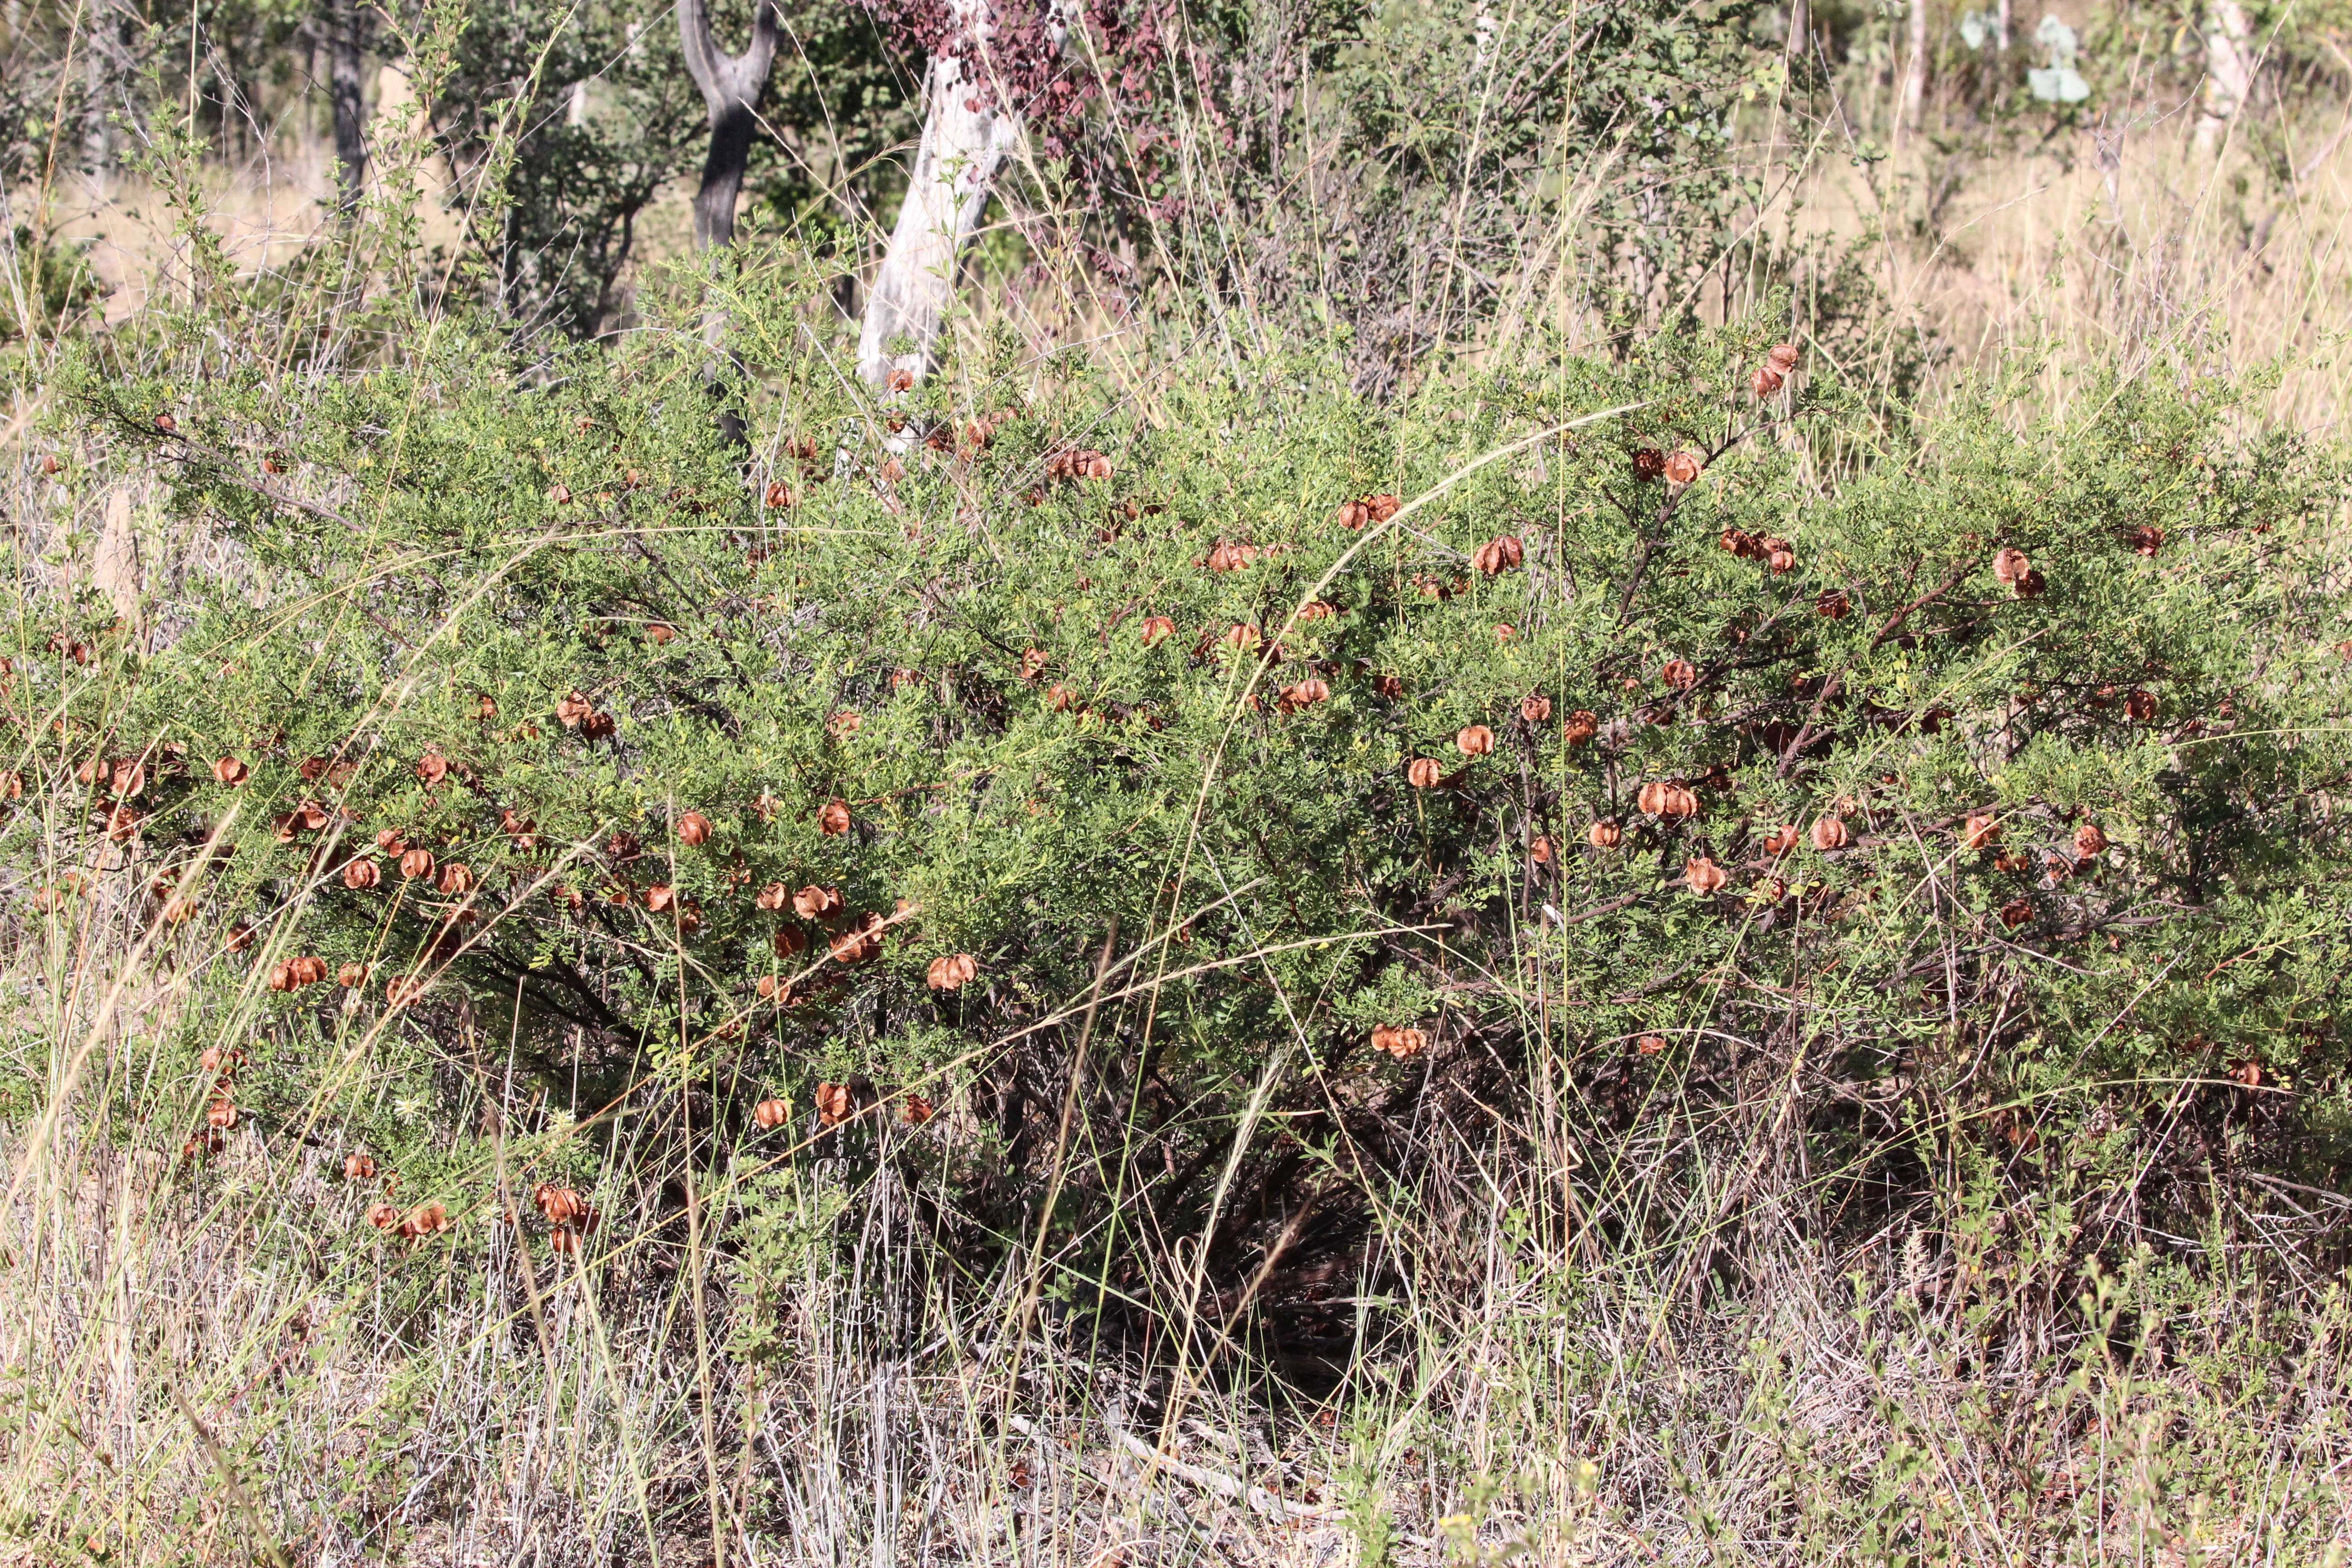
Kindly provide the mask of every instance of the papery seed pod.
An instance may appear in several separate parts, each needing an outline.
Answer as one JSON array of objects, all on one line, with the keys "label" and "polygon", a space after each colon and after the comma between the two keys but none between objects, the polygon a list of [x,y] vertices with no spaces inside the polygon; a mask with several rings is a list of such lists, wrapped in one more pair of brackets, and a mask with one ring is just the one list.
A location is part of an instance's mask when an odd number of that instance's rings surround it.
[{"label": "papery seed pod", "polygon": [[594,713],[593,706],[583,692],[574,690],[555,705],[555,714],[566,729],[575,729]]},{"label": "papery seed pod", "polygon": [[1263,643],[1263,634],[1255,625],[1245,623],[1235,623],[1224,633],[1222,641],[1243,654],[1256,650]]},{"label": "papery seed pod", "polygon": [[1512,536],[1500,536],[1477,548],[1472,555],[1474,566],[1484,574],[1492,576],[1520,566],[1524,557],[1524,547],[1521,541]]},{"label": "papery seed pod", "polygon": [[569,504],[572,498],[572,493],[567,485],[558,482],[548,490],[547,499],[552,503],[559,506]]},{"label": "papery seed pod", "polygon": [[788,509],[795,505],[796,498],[794,491],[782,480],[775,480],[769,483],[764,493],[764,503],[767,508],[778,510]]},{"label": "papery seed pod", "polygon": [[206,1122],[212,1128],[225,1130],[234,1127],[237,1120],[238,1110],[233,1100],[225,1096],[215,1097],[208,1105],[206,1111]]},{"label": "papery seed pod", "polygon": [[1587,837],[1589,845],[1597,848],[1608,848],[1616,847],[1622,842],[1622,833],[1621,826],[1615,820],[1603,818],[1595,821],[1588,827]]},{"label": "papery seed pod", "polygon": [[1042,674],[1048,661],[1048,657],[1044,650],[1032,647],[1024,649],[1022,656],[1019,673],[1022,679],[1033,681]]},{"label": "papery seed pod", "polygon": [[1384,492],[1373,494],[1365,498],[1365,503],[1371,521],[1377,523],[1385,522],[1396,515],[1402,508],[1402,502],[1397,495]]},{"label": "papery seed pod", "polygon": [[1776,575],[1784,574],[1795,569],[1798,563],[1792,547],[1784,542],[1766,541],[1766,558],[1769,570]]},{"label": "papery seed pod", "polygon": [[1751,389],[1755,396],[1760,400],[1780,391],[1784,377],[1769,364],[1757,367],[1751,378]]},{"label": "papery seed pod", "polygon": [[675,831],[678,840],[688,846],[698,846],[706,842],[711,836],[713,829],[710,821],[699,813],[688,811],[677,819]]},{"label": "papery seed pod", "polygon": [[845,738],[861,731],[863,722],[862,714],[856,710],[845,709],[835,711],[826,721],[829,731],[837,738]]},{"label": "papery seed pod", "polygon": [[1412,760],[1407,769],[1408,782],[1415,788],[1432,788],[1441,783],[1443,775],[1442,765],[1434,759],[1423,757]]},{"label": "papery seed pod", "polygon": [[1482,724],[1472,724],[1459,731],[1455,739],[1456,749],[1466,756],[1475,757],[1489,754],[1494,750],[1495,739],[1491,728]]},{"label": "papery seed pod", "polygon": [[1791,342],[1780,342],[1767,351],[1766,363],[1783,375],[1793,372],[1800,361],[1800,350]]},{"label": "papery seed pod", "polygon": [[931,989],[946,992],[955,991],[974,978],[978,972],[976,960],[967,953],[956,953],[933,960],[928,969],[927,981]]},{"label": "papery seed pod", "polygon": [[2109,841],[2101,827],[2095,822],[2084,822],[2074,834],[2074,847],[2078,859],[2088,860],[2100,855],[2107,848]]},{"label": "papery seed pod", "polygon": [[1556,858],[1556,851],[1552,839],[1547,836],[1538,836],[1530,843],[1528,851],[1529,858],[1533,864],[1539,866],[1551,864]]},{"label": "papery seed pod", "polygon": [[1548,696],[1538,693],[1528,695],[1523,699],[1520,708],[1522,721],[1532,725],[1549,721],[1552,711],[1552,701]]},{"label": "papery seed pod", "polygon": [[1599,723],[1596,715],[1590,710],[1579,710],[1570,714],[1563,725],[1562,737],[1570,746],[1581,746],[1591,742],[1598,734]]},{"label": "papery seed pod", "polygon": [[1780,826],[1766,836],[1762,842],[1764,853],[1776,858],[1790,853],[1797,847],[1802,837],[1801,829],[1793,823]]},{"label": "papery seed pod", "polygon": [[1664,475],[1666,465],[1666,458],[1664,453],[1654,448],[1636,449],[1632,455],[1632,465],[1636,480],[1654,480]]},{"label": "papery seed pod", "polygon": [[2132,691],[2125,700],[2125,711],[2127,718],[2136,722],[2146,723],[2153,721],[2157,713],[2157,702],[2153,694],[2145,689]]},{"label": "papery seed pod", "polygon": [[2013,590],[2032,569],[2030,560],[2022,552],[2009,546],[1996,552],[1992,561],[1991,569],[1996,580]]},{"label": "papery seed pod", "polygon": [[199,1056],[199,1065],[205,1071],[224,1074],[232,1074],[244,1065],[247,1059],[244,1052],[236,1048],[213,1046],[205,1048]]},{"label": "papery seed pod", "polygon": [[442,866],[436,884],[437,890],[444,896],[454,897],[465,894],[476,886],[476,878],[470,868],[462,863],[453,862]]},{"label": "papery seed pod", "polygon": [[1851,612],[1850,595],[1843,589],[1827,588],[1821,591],[1817,597],[1815,608],[1817,616],[1832,619],[1843,619]]},{"label": "papery seed pod", "polygon": [[1517,635],[1517,628],[1509,624],[1497,624],[1493,630],[1497,645],[1508,644]]},{"label": "papery seed pod", "polygon": [[852,823],[850,809],[845,802],[835,799],[827,803],[816,815],[821,834],[829,837],[844,836],[851,830]]},{"label": "papery seed pod", "polygon": [[1172,620],[1163,616],[1154,616],[1145,618],[1139,628],[1140,640],[1146,647],[1154,647],[1174,634],[1175,628]]},{"label": "papery seed pod", "polygon": [[382,1231],[390,1231],[399,1225],[402,1214],[397,1207],[388,1203],[378,1203],[368,1207],[365,1217],[372,1226]]},{"label": "papery seed pod", "polygon": [[2153,558],[2160,550],[2168,536],[2163,530],[2152,525],[2143,525],[2133,530],[2128,537],[2135,552],[2144,557]]},{"label": "papery seed pod", "polygon": [[1762,559],[1765,553],[1764,544],[1758,537],[1737,528],[1727,528],[1719,536],[1719,545],[1725,551],[1741,559]]},{"label": "papery seed pod", "polygon": [[1766,903],[1779,903],[1789,897],[1790,888],[1785,879],[1779,877],[1766,877],[1755,883],[1755,890],[1758,897]]},{"label": "papery seed pod", "polygon": [[1076,695],[1067,685],[1056,682],[1047,688],[1045,694],[1046,702],[1050,710],[1057,712],[1067,712],[1076,701]]},{"label": "papery seed pod", "polygon": [[353,890],[362,890],[377,886],[380,879],[380,870],[374,860],[364,858],[352,860],[343,868],[341,879],[345,888]]},{"label": "papery seed pod", "polygon": [[63,465],[58,458],[53,454],[44,455],[41,460],[41,471],[45,476],[53,477],[62,471]]},{"label": "papery seed pod", "polygon": [[644,627],[644,635],[647,641],[657,647],[666,646],[677,636],[675,628],[664,622],[647,622]]},{"label": "papery seed pod", "polygon": [[1320,704],[1329,699],[1330,689],[1327,682],[1318,678],[1310,677],[1287,689],[1284,695],[1293,707],[1301,709]]},{"label": "papery seed pod", "polygon": [[405,1226],[420,1236],[436,1234],[450,1228],[450,1222],[446,1206],[436,1201],[419,1204],[411,1211],[404,1223]]},{"label": "papery seed pod", "polygon": [[1664,473],[1669,483],[1680,486],[1695,482],[1703,470],[1704,465],[1697,455],[1685,449],[1674,452],[1665,460]]},{"label": "papery seed pod", "polygon": [[1968,817],[1965,828],[1964,842],[1970,850],[1981,850],[1999,841],[2002,828],[1991,814],[1976,814]]},{"label": "papery seed pod", "polygon": [[298,983],[294,978],[290,964],[282,961],[273,966],[267,982],[268,990],[282,993],[290,992],[298,987]]},{"label": "papery seed pod", "polygon": [[223,755],[213,763],[213,774],[217,784],[231,787],[241,786],[250,779],[250,770],[247,764],[234,756]]},{"label": "papery seed pod", "polygon": [[1654,1055],[1664,1051],[1668,1044],[1664,1037],[1655,1035],[1646,1035],[1639,1037],[1636,1043],[1636,1049],[1640,1055]]},{"label": "papery seed pod", "polygon": [[170,434],[176,430],[176,421],[173,416],[168,412],[156,415],[153,418],[153,426],[160,433]]},{"label": "papery seed pod", "polygon": [[1297,617],[1301,622],[1309,623],[1336,617],[1339,613],[1338,607],[1326,601],[1317,599],[1308,601],[1299,607]]},{"label": "papery seed pod", "polygon": [[1667,661],[1659,673],[1664,683],[1674,689],[1686,691],[1696,685],[1698,679],[1698,671],[1690,662],[1679,658]]},{"label": "papery seed pod", "polygon": [[2014,929],[2030,921],[2033,915],[2033,909],[2030,900],[2018,899],[2003,906],[2000,911],[2000,918],[2007,927]]},{"label": "papery seed pod", "polygon": [[1401,1027],[1376,1027],[1372,1035],[1371,1043],[1374,1048],[1384,1052],[1400,1061],[1408,1059],[1424,1051],[1428,1042],[1426,1033],[1417,1028]]},{"label": "papery seed pod", "polygon": [[805,919],[817,920],[838,910],[842,906],[842,896],[838,889],[812,886],[801,888],[793,896],[793,902],[796,911]]},{"label": "papery seed pod", "polygon": [[243,922],[239,922],[231,926],[226,936],[224,944],[226,951],[233,953],[247,952],[251,948],[256,939],[256,934],[252,927]]},{"label": "papery seed pod", "polygon": [[774,1000],[781,994],[789,994],[790,983],[777,974],[762,974],[754,984],[755,994],[763,1001]]},{"label": "papery seed pod", "polygon": [[549,1182],[541,1182],[533,1187],[531,1197],[534,1205],[550,1224],[566,1226],[574,1225],[589,1213],[589,1206],[584,1197],[576,1189]]},{"label": "papery seed pod", "polygon": [[851,1089],[845,1085],[820,1082],[814,1089],[814,1101],[822,1127],[830,1128],[838,1125],[852,1114],[854,1104]]},{"label": "papery seed pod", "polygon": [[1728,880],[1727,872],[1706,857],[1701,857],[1685,860],[1685,884],[1695,893],[1704,896],[1719,892]]},{"label": "papery seed pod", "polygon": [[2264,1075],[2263,1068],[2259,1061],[2252,1058],[2245,1058],[2235,1063],[2229,1070],[2229,1078],[2247,1088],[2257,1088],[2263,1083]]},{"label": "papery seed pod", "polygon": [[289,961],[289,966],[298,985],[324,983],[328,976],[328,970],[324,959],[315,955],[306,955]]},{"label": "papery seed pod", "polygon": [[642,897],[648,911],[660,912],[671,910],[677,901],[674,888],[664,884],[657,884],[647,888]]},{"label": "papery seed pod", "polygon": [[347,1156],[343,1166],[345,1180],[352,1182],[373,1181],[378,1173],[377,1163],[371,1157],[363,1153],[354,1152]]},{"label": "papery seed pod", "polygon": [[1826,852],[1843,847],[1848,843],[1849,832],[1844,822],[1833,816],[1824,816],[1814,822],[1811,830],[1811,838],[1815,850]]},{"label": "papery seed pod", "polygon": [[775,910],[783,908],[791,900],[791,892],[782,882],[774,882],[763,887],[755,897],[755,906],[761,910]]},{"label": "papery seed pod", "polygon": [[447,760],[436,752],[429,752],[419,760],[415,770],[416,777],[429,788],[439,784],[448,773]]},{"label": "papery seed pod", "polygon": [[932,1102],[922,1095],[910,1092],[905,1100],[901,1113],[902,1121],[910,1126],[919,1126],[930,1121],[935,1113]]},{"label": "papery seed pod", "polygon": [[369,974],[368,965],[356,961],[348,961],[339,966],[336,975],[338,984],[344,988],[355,990],[364,985]]},{"label": "papery seed pod", "polygon": [[793,958],[805,952],[809,943],[806,936],[795,927],[784,926],[778,929],[772,941],[772,948],[779,958]]},{"label": "papery seed pod", "polygon": [[791,1120],[791,1109],[788,1101],[780,1098],[763,1099],[755,1105],[753,1114],[754,1122],[763,1131],[772,1131],[786,1124]]}]

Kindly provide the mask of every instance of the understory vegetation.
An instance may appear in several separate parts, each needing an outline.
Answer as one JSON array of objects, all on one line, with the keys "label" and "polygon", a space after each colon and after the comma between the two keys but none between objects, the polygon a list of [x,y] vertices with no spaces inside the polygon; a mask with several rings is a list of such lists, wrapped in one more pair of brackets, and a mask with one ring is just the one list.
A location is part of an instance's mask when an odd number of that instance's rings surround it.
[{"label": "understory vegetation", "polygon": [[[226,49],[184,100],[116,55],[8,95],[12,201],[75,83],[115,82],[135,172],[172,229],[139,308],[108,316],[88,261],[45,216],[11,243],[0,662],[1,1554],[37,1563],[2343,1563],[2350,1551],[2352,1040],[2338,1016],[2352,943],[2352,619],[2328,305],[2343,291],[2299,115],[2334,91],[2323,24],[2273,19],[2264,86],[2218,150],[2164,153],[2302,247],[2178,255],[2214,214],[2136,238],[2112,174],[2080,291],[2054,259],[2030,321],[1930,307],[1934,260],[1964,241],[1879,22],[1770,10],[1546,15],[1594,52],[1496,56],[1489,13],[1096,16],[1106,64],[1032,130],[1060,140],[1016,178],[928,376],[860,382],[852,304],[916,95],[889,62],[919,17],[795,10],[809,74],[779,94],[731,244],[647,256],[634,227],[698,152],[699,111],[646,16],[386,11],[416,110],[373,140],[368,183],[289,260],[239,258],[214,177],[267,73]],[[2082,127],[1968,49],[1937,66],[1935,112],[1971,154]],[[2122,74],[2123,11],[2079,44],[2100,100],[2151,118],[2191,103],[2195,73]],[[1880,208],[1866,226],[1803,228],[1835,164]],[[1328,100],[1223,65],[1270,39]],[[1289,135],[1354,151],[1300,169]]]}]

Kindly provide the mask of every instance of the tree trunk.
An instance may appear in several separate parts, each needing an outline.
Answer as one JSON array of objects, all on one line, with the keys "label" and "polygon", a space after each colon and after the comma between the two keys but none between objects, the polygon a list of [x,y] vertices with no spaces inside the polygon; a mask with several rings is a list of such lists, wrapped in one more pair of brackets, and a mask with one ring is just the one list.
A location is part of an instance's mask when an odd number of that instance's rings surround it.
[{"label": "tree trunk", "polygon": [[362,20],[354,0],[328,0],[329,79],[333,136],[338,163],[339,207],[347,213],[356,207],[363,190],[367,161],[364,136],[364,110],[362,79]]},{"label": "tree trunk", "polygon": [[711,135],[708,157],[693,205],[696,244],[705,250],[730,244],[735,227],[735,209],[756,128],[755,110],[766,88],[779,38],[778,20],[769,0],[757,0],[750,44],[742,54],[730,57],[719,47],[713,37],[706,0],[679,0],[678,13],[682,44],[688,70],[705,100]]},{"label": "tree trunk", "polygon": [[[870,286],[861,333],[858,364],[860,375],[871,384],[883,385],[900,373],[916,379],[929,373],[953,290],[958,261],[983,216],[996,177],[1020,136],[1019,115],[983,93],[957,56],[942,53],[930,61],[923,87],[924,125],[906,195],[883,261]],[[950,0],[957,21],[984,58],[989,34],[986,0]]]},{"label": "tree trunk", "polygon": [[1899,130],[1915,132],[1919,127],[1923,112],[1927,67],[1927,0],[1909,0],[1907,16],[1908,30],[1908,58],[1902,82],[1899,110]]},{"label": "tree trunk", "polygon": [[2242,109],[2251,93],[2252,71],[2249,50],[2250,26],[2239,0],[2214,0],[2208,11],[2204,28],[2207,66],[2195,135],[2198,150],[2209,155],[2214,152],[2227,124]]}]

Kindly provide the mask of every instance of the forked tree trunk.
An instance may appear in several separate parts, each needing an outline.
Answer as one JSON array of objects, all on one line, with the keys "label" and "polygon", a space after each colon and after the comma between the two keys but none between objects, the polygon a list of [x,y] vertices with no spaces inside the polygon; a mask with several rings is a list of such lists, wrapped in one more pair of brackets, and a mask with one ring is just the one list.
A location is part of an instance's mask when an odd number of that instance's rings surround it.
[{"label": "forked tree trunk", "polygon": [[2252,90],[2251,31],[2246,15],[2238,0],[2213,0],[2205,18],[2206,72],[2195,134],[2198,149],[2210,155],[2216,148],[2228,123],[2243,107]]},{"label": "forked tree trunk", "polygon": [[750,44],[741,55],[730,56],[719,47],[713,37],[706,0],[680,0],[677,7],[683,50],[688,68],[705,100],[711,139],[701,182],[692,204],[697,247],[707,249],[728,245],[734,236],[735,210],[756,128],[755,110],[767,85],[779,38],[778,20],[770,0],[757,0]]},{"label": "forked tree trunk", "polygon": [[[928,67],[923,89],[924,123],[908,184],[884,259],[871,284],[862,326],[858,363],[861,377],[879,386],[900,372],[920,379],[932,366],[961,257],[982,220],[996,177],[1020,138],[1020,116],[972,77],[962,58],[942,52]],[[949,0],[958,26],[975,43],[974,58],[984,62],[991,33],[987,0]]]},{"label": "forked tree trunk", "polygon": [[362,20],[354,0],[327,0],[327,26],[330,59],[329,80],[334,144],[338,161],[339,207],[347,212],[358,205],[367,173],[362,73]]}]

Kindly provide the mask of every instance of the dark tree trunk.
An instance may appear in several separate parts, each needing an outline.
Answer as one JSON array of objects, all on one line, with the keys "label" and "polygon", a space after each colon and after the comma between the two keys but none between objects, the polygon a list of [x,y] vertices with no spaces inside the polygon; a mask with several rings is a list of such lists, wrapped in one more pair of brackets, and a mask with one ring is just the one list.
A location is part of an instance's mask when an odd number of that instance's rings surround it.
[{"label": "dark tree trunk", "polygon": [[356,207],[363,189],[366,169],[362,71],[362,20],[354,0],[328,0],[329,80],[333,135],[338,163],[339,207],[347,212]]},{"label": "dark tree trunk", "polygon": [[775,14],[768,0],[757,0],[750,44],[740,56],[725,55],[713,37],[706,0],[681,0],[677,7],[683,50],[689,72],[705,100],[712,136],[701,182],[693,204],[696,244],[705,249],[729,245],[734,233],[735,210],[756,126],[754,112],[767,84],[780,33]]}]

